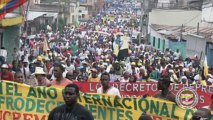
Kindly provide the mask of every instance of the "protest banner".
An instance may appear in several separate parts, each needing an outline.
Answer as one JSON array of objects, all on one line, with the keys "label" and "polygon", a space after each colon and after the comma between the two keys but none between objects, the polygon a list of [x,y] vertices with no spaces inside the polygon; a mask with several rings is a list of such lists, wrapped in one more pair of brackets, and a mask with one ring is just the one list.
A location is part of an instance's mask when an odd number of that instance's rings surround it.
[{"label": "protest banner", "polygon": [[[137,120],[141,114],[142,114],[145,110],[147,114],[152,115],[154,120],[189,120],[193,114],[194,110],[188,109],[190,110],[185,110],[180,108],[174,103],[149,97],[150,98],[125,98],[117,99],[113,96],[102,95],[98,94],[85,94],[80,96],[79,103],[86,107],[90,111],[91,111],[96,120]],[[63,91],[61,88],[45,87],[30,87],[26,85],[9,82],[0,82],[0,120],[47,120],[49,112],[54,108],[60,105],[64,104],[63,99]]]},{"label": "protest banner", "polygon": [[180,108],[175,104],[171,102],[157,99],[155,98],[127,98],[117,99],[113,96],[102,95],[96,94],[86,94],[80,98],[79,102],[92,112],[93,116],[98,120],[137,120],[145,110],[147,114],[148,114],[152,116],[154,120],[189,120],[194,112],[193,110],[185,110]]},{"label": "protest banner", "polygon": [[51,88],[41,87],[30,87],[26,85],[13,83],[14,82],[1,82],[0,85],[0,120],[46,120],[48,116],[48,113],[54,108],[62,104],[64,104],[62,94],[62,89],[50,87]]},{"label": "protest banner", "polygon": [[[153,96],[157,94],[158,90],[157,87],[157,83],[152,82],[148,83],[141,82],[135,83],[123,83],[117,82],[119,83],[112,83],[110,84],[117,88],[118,88],[123,99],[124,98],[143,97],[143,95],[148,94],[149,96]],[[175,94],[181,89],[184,87],[188,87],[192,88],[196,90],[199,98],[198,99],[198,104],[195,106],[198,108],[205,106],[210,104],[211,100],[211,96],[213,93],[213,86],[192,85],[189,86],[176,84],[172,84],[170,88],[170,91]],[[75,82],[75,84],[77,84],[82,92],[89,93],[96,93],[98,88],[101,87],[101,84],[97,82]]]}]

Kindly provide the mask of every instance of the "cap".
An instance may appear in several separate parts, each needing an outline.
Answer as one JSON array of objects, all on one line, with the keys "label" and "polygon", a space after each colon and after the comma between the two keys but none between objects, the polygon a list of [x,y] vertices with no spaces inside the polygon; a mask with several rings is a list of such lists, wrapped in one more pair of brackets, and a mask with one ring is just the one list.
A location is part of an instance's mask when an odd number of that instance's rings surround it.
[{"label": "cap", "polygon": [[174,73],[174,70],[170,69],[169,72],[170,73]]},{"label": "cap", "polygon": [[181,79],[181,80],[186,79],[188,78],[186,76],[182,76]]},{"label": "cap", "polygon": [[169,64],[165,67],[168,68],[168,66],[172,66],[170,67],[173,68],[173,65],[171,64]]},{"label": "cap", "polygon": [[3,68],[8,69],[9,68],[7,64],[4,64],[0,67]]},{"label": "cap", "polygon": [[43,69],[42,67],[36,67],[35,72],[34,74],[37,75],[45,75],[46,74]]},{"label": "cap", "polygon": [[43,58],[41,57],[43,56],[39,56],[38,55],[37,60],[42,61]]},{"label": "cap", "polygon": [[82,65],[83,64],[89,65],[88,64],[86,61],[82,61]]},{"label": "cap", "polygon": [[125,61],[122,61],[119,63],[124,65],[125,63]]},{"label": "cap", "polygon": [[206,76],[210,76],[208,77],[213,78],[213,75],[209,74]]},{"label": "cap", "polygon": [[115,63],[119,63],[116,59]]},{"label": "cap", "polygon": [[105,60],[108,62],[110,62],[110,60],[108,59]]},{"label": "cap", "polygon": [[175,64],[175,68],[178,68],[180,66],[176,65]]},{"label": "cap", "polygon": [[138,66],[142,66],[142,63],[138,63]]},{"label": "cap", "polygon": [[198,80],[196,81],[201,80],[201,77],[198,73],[194,78],[194,80]]},{"label": "cap", "polygon": [[131,65],[136,65],[135,62],[132,62]]},{"label": "cap", "polygon": [[184,67],[184,65],[182,64],[180,64],[179,67]]},{"label": "cap", "polygon": [[97,72],[95,73],[99,72],[94,68],[91,69],[92,72]]},{"label": "cap", "polygon": [[141,69],[139,70],[146,70],[144,66],[139,68]]}]

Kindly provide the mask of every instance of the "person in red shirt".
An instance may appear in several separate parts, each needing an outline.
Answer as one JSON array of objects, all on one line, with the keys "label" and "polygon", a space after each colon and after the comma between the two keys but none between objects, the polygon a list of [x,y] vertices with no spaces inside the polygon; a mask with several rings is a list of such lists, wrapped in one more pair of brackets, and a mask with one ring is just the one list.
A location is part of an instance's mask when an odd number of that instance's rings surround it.
[{"label": "person in red shirt", "polygon": [[12,72],[9,71],[9,66],[6,64],[4,64],[0,67],[2,68],[1,79],[1,80],[14,81],[14,77],[12,73]]}]

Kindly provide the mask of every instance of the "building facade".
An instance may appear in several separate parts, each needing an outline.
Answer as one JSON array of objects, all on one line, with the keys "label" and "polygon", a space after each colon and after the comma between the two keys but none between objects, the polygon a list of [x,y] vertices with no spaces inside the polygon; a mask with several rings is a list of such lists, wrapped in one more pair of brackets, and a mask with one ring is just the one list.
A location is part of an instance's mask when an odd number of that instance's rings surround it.
[{"label": "building facade", "polygon": [[[0,20],[0,39],[1,39],[0,43],[1,47],[4,47],[7,51],[7,62],[12,62],[12,59],[13,55],[12,57],[13,50],[14,48],[18,48],[19,46],[19,41],[21,28],[21,24],[24,22],[24,18],[19,14],[13,13],[8,13],[3,20]],[[12,36],[11,34],[12,32]]]}]

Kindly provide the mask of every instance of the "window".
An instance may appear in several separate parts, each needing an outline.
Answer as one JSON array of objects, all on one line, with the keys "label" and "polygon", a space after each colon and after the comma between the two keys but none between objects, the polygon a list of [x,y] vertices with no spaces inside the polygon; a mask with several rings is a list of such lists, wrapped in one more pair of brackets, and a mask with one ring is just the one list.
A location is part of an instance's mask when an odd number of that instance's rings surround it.
[{"label": "window", "polygon": [[78,19],[81,19],[81,15],[80,16],[79,14]]},{"label": "window", "polygon": [[155,46],[155,37],[153,37],[153,46]]},{"label": "window", "polygon": [[160,42],[161,42],[159,37],[158,40],[158,49],[160,49]]},{"label": "window", "polygon": [[163,53],[165,49],[165,40],[163,40]]},{"label": "window", "polygon": [[69,12],[74,12],[74,7],[71,7],[70,9],[71,11]]},{"label": "window", "polygon": [[86,18],[85,17],[85,14],[82,14],[82,19]]},{"label": "window", "polygon": [[87,2],[87,0],[80,0],[79,2],[82,4],[86,4]]}]

